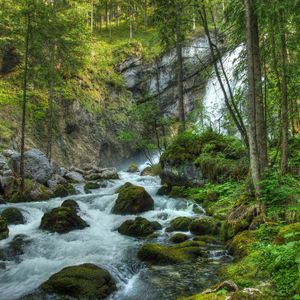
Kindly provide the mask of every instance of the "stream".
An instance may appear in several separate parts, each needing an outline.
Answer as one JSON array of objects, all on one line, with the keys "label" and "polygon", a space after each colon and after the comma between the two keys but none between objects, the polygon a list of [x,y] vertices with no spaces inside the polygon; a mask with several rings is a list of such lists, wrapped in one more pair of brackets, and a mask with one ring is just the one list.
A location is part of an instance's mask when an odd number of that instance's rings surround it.
[{"label": "stream", "polygon": [[[22,299],[25,295],[33,293],[37,288],[53,274],[68,266],[84,263],[94,263],[108,270],[117,282],[118,291],[111,296],[109,300],[172,299],[197,293],[218,281],[215,272],[220,266],[229,263],[232,258],[225,253],[222,243],[208,244],[205,248],[208,254],[208,258],[200,258],[195,262],[171,266],[156,266],[148,267],[137,259],[136,252],[146,240],[123,236],[115,229],[126,220],[136,218],[132,215],[123,216],[111,214],[111,210],[117,197],[116,190],[127,181],[144,187],[154,199],[155,205],[154,211],[143,212],[142,216],[152,221],[158,221],[163,227],[159,237],[147,241],[156,243],[167,244],[170,236],[165,230],[171,220],[179,216],[198,217],[204,214],[203,208],[195,210],[196,204],[185,200],[156,195],[157,191],[161,185],[159,177],[141,176],[137,173],[133,174],[122,171],[119,172],[120,180],[109,181],[107,186],[96,190],[91,194],[84,194],[82,185],[77,185],[78,195],[65,198],[56,198],[44,202],[22,203],[10,205],[0,205],[0,211],[7,207],[12,206],[20,208],[27,222],[23,225],[9,225],[10,234],[9,238],[0,242],[0,249],[5,248],[18,234],[24,234],[29,237],[30,241],[25,247],[24,253],[17,260],[5,261],[0,266],[0,300]],[[90,226],[82,230],[78,230],[65,234],[50,233],[39,229],[40,221],[44,213],[60,205],[67,198],[76,200],[80,207],[80,215]],[[52,297],[48,299],[56,299]]]}]

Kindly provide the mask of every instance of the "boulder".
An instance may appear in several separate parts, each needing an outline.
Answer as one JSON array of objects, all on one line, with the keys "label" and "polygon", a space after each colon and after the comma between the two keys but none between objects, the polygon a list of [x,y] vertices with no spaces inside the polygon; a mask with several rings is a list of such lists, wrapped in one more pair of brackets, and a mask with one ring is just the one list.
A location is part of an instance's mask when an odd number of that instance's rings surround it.
[{"label": "boulder", "polygon": [[2,154],[3,154],[4,157],[9,158],[10,158],[15,155],[20,154],[16,151],[11,149],[5,149]]},{"label": "boulder", "polygon": [[0,218],[0,240],[8,238],[9,232],[9,231],[6,220],[1,217]]},{"label": "boulder", "polygon": [[229,254],[233,255],[236,258],[241,258],[249,254],[251,250],[251,246],[256,242],[254,235],[252,232],[247,230],[239,233],[236,235],[234,237],[226,246],[227,251],[228,249]]},{"label": "boulder", "polygon": [[79,210],[79,206],[77,202],[71,199],[69,199],[65,200],[62,204],[61,207],[66,207],[71,209],[75,211],[76,212],[80,211]]},{"label": "boulder", "polygon": [[171,193],[172,189],[172,187],[170,186],[164,185],[158,189],[157,194],[157,195],[161,196],[168,195]]},{"label": "boulder", "polygon": [[194,219],[190,224],[189,228],[190,232],[196,235],[202,235],[217,234],[218,232],[218,225],[214,219],[206,217],[202,218],[196,219]]},{"label": "boulder", "polygon": [[68,207],[58,207],[47,213],[45,213],[41,220],[40,229],[47,230],[51,232],[64,233],[71,232],[69,231],[80,229],[80,230],[89,226],[81,217],[77,215],[76,211]]},{"label": "boulder", "polygon": [[101,187],[99,183],[95,182],[87,182],[84,187],[85,194],[86,193],[91,193],[91,190],[100,188]]},{"label": "boulder", "polygon": [[193,219],[186,217],[178,217],[172,220],[171,219],[170,226],[165,230],[169,232],[174,231],[189,231],[189,227]]},{"label": "boulder", "polygon": [[[42,184],[46,184],[53,174],[53,170],[51,165],[44,153],[37,149],[32,149],[25,152],[24,155],[24,172],[25,176],[34,180]],[[20,168],[20,157],[22,156],[18,153],[11,156],[11,166],[13,171],[17,174],[19,174]]]},{"label": "boulder", "polygon": [[67,172],[64,176],[66,179],[72,182],[76,183],[80,183],[84,181],[84,179],[83,175],[78,172],[74,171],[70,171],[72,172]]},{"label": "boulder", "polygon": [[176,243],[180,243],[184,242],[190,238],[185,234],[181,233],[177,233],[173,235],[172,235],[169,240],[170,240],[170,242],[174,243],[178,244]]},{"label": "boulder", "polygon": [[116,168],[101,168],[93,167],[93,168],[85,173],[84,178],[87,180],[92,180],[90,181],[96,180],[108,179],[106,180],[114,179],[119,179],[119,176],[117,172]]},{"label": "boulder", "polygon": [[86,263],[76,266],[67,267],[63,269],[57,273],[51,276],[46,282],[41,285],[42,290],[49,294],[55,294],[63,296],[72,297],[76,299],[105,299],[109,295],[116,290],[116,285],[114,281],[109,272],[95,265]]},{"label": "boulder", "polygon": [[63,183],[65,184],[59,184],[54,191],[54,196],[57,197],[65,197],[70,196],[76,194],[76,191],[72,184],[68,183]]},{"label": "boulder", "polygon": [[57,189],[58,185],[67,183],[67,180],[63,177],[61,175],[55,174],[47,181],[47,186],[48,186],[50,190],[54,192]]},{"label": "boulder", "polygon": [[128,220],[122,223],[118,230],[119,233],[124,235],[136,237],[143,237],[151,235],[155,230],[160,230],[160,226],[159,222],[157,226],[156,222],[151,222],[146,219],[141,217],[138,217],[134,219],[136,220]]},{"label": "boulder", "polygon": [[140,171],[137,165],[133,163],[129,166],[129,167],[127,171],[127,172],[131,173],[135,173],[140,172]]},{"label": "boulder", "polygon": [[119,194],[111,213],[124,215],[125,214],[135,214],[140,213],[154,209],[154,201],[144,188],[139,186],[136,186],[130,183],[126,183],[118,190]]},{"label": "boulder", "polygon": [[9,208],[4,209],[1,214],[1,217],[6,220],[7,224],[24,224],[25,222],[24,218],[22,214],[19,209],[13,207],[9,207]]},{"label": "boulder", "polygon": [[153,244],[151,243],[143,245],[138,252],[138,257],[140,260],[148,262],[155,265],[160,265],[184,263],[188,261],[193,260],[199,257],[205,256],[205,252],[200,248],[202,246],[198,242],[192,241],[187,241],[177,245],[171,246],[165,246],[157,244]]}]

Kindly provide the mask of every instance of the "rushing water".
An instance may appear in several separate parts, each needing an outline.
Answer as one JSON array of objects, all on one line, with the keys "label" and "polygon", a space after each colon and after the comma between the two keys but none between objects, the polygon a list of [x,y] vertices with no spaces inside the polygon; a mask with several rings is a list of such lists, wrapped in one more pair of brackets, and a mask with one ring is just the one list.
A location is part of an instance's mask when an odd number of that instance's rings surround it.
[{"label": "rushing water", "polygon": [[[53,234],[39,229],[40,221],[45,212],[60,205],[66,199],[58,198],[46,202],[24,203],[13,205],[21,210],[26,219],[26,224],[9,226],[10,232],[9,238],[0,242],[0,248],[7,246],[17,234],[26,234],[32,241],[25,246],[25,253],[16,261],[8,261],[4,262],[6,268],[0,269],[0,300],[20,299],[27,294],[33,293],[49,276],[67,266],[75,265],[83,263],[94,263],[108,270],[117,281],[118,291],[110,299],[126,299],[130,300],[147,299],[175,299],[179,296],[195,293],[215,282],[217,277],[213,273],[220,263],[225,263],[230,259],[224,252],[221,245],[208,245],[209,259],[197,261],[191,264],[148,268],[136,258],[137,249],[146,241],[121,235],[115,230],[123,221],[136,217],[131,215],[123,216],[111,214],[111,210],[117,197],[116,190],[123,184],[128,181],[145,187],[155,200],[155,210],[141,214],[148,219],[160,222],[166,229],[170,220],[178,216],[199,217],[194,211],[194,204],[181,199],[175,199],[164,196],[157,196],[156,192],[160,186],[159,178],[148,176],[142,177],[137,174],[131,174],[124,172],[120,172],[121,179],[109,182],[107,187],[96,190],[91,194],[84,194],[81,184],[77,187],[81,194],[71,197],[80,205],[80,215],[90,226],[82,230],[78,230],[65,234]],[[150,241],[161,243],[166,243],[169,236],[163,229],[159,238]],[[1,210],[11,205],[1,205]]]}]

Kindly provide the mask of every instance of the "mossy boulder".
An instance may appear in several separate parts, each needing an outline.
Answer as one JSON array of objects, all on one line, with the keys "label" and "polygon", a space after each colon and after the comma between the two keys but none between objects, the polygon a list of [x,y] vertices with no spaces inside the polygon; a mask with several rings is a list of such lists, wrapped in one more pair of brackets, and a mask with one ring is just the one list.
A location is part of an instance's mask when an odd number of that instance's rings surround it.
[{"label": "mossy boulder", "polygon": [[91,190],[100,188],[101,187],[99,183],[95,182],[87,182],[84,187],[85,194],[86,193],[91,193]]},{"label": "mossy boulder", "polygon": [[115,204],[112,210],[112,213],[117,214],[125,215],[126,214],[135,214],[140,213],[154,209],[154,201],[152,198],[143,187],[137,186],[130,183],[126,183],[118,190],[119,194]]},{"label": "mossy boulder", "polygon": [[175,244],[184,242],[188,240],[190,238],[185,234],[181,233],[177,233],[173,235],[172,235],[169,240],[170,242],[175,243]]},{"label": "mossy boulder", "polygon": [[69,183],[64,183],[62,184],[58,184],[54,192],[54,196],[57,197],[65,197],[70,196],[76,194],[76,191],[73,185]]},{"label": "mossy boulder", "polygon": [[77,202],[71,199],[68,199],[64,201],[61,205],[61,207],[66,207],[71,209],[75,211],[76,212],[80,211],[79,210],[79,206]]},{"label": "mossy boulder", "polygon": [[255,237],[252,231],[244,231],[234,236],[234,237],[227,245],[226,247],[230,254],[237,258],[241,258],[249,254],[251,249],[251,247],[256,241]]},{"label": "mossy boulder", "polygon": [[215,236],[211,235],[201,235],[199,236],[194,236],[193,239],[195,241],[202,241],[206,243],[217,243],[218,241],[218,240]]},{"label": "mossy boulder", "polygon": [[298,223],[294,223],[283,226],[279,231],[275,239],[275,243],[278,244],[282,244],[294,241],[300,241],[300,222],[296,222]]},{"label": "mossy boulder", "polygon": [[216,293],[209,293],[205,294],[199,294],[188,297],[179,298],[178,300],[223,300],[227,299],[225,295],[220,295]]},{"label": "mossy boulder", "polygon": [[1,217],[0,218],[0,240],[5,239],[8,237],[9,233],[9,231],[6,220]]},{"label": "mossy boulder", "polygon": [[230,300],[270,300],[274,299],[272,296],[264,294],[257,289],[250,289],[252,290],[247,290],[237,291],[233,293],[230,297]]},{"label": "mossy boulder", "polygon": [[167,185],[164,185],[158,189],[157,194],[157,195],[161,196],[168,195],[171,193],[172,189],[172,187]]},{"label": "mossy boulder", "polygon": [[83,229],[89,226],[88,225],[83,219],[81,219],[74,210],[68,207],[58,207],[49,212],[44,214],[41,221],[40,227],[41,229],[51,231],[49,232],[65,233],[78,229]]},{"label": "mossy boulder", "polygon": [[204,235],[217,234],[218,232],[218,224],[214,219],[206,217],[201,218],[195,219],[191,222],[191,223],[189,227],[190,232],[196,235]]},{"label": "mossy boulder", "polygon": [[193,219],[186,217],[178,217],[172,220],[171,219],[170,226],[165,230],[169,232],[176,231],[188,231],[189,229],[190,224],[192,223]]},{"label": "mossy boulder", "polygon": [[129,167],[127,171],[127,172],[131,173],[135,173],[139,172],[139,170],[138,166],[134,163],[132,163]]},{"label": "mossy boulder", "polygon": [[25,222],[24,218],[20,210],[16,208],[12,207],[11,207],[4,209],[1,214],[1,217],[6,220],[7,224],[24,224]]},{"label": "mossy boulder", "polygon": [[95,265],[91,264],[82,264],[82,265],[67,267],[63,269],[57,273],[51,276],[46,282],[41,285],[42,290],[49,294],[55,294],[63,296],[67,296],[72,297],[78,299],[104,299],[109,295],[116,290],[116,285],[114,281],[109,272]]},{"label": "mossy boulder", "polygon": [[163,246],[163,245],[148,243],[150,244],[144,244],[138,252],[138,257],[140,260],[148,262],[152,264],[159,265],[163,265],[183,263],[198,258],[196,257],[201,257],[205,255],[205,253],[200,247],[199,242],[187,241],[177,245],[171,246]]},{"label": "mossy boulder", "polygon": [[154,164],[156,165],[149,166],[144,169],[141,173],[141,176],[158,176],[160,173],[161,169],[159,164]]},{"label": "mossy boulder", "polygon": [[146,219],[141,217],[138,217],[133,220],[128,220],[123,223],[122,224],[118,229],[118,232],[121,234],[136,237],[145,237],[151,235],[156,230],[160,229],[160,224],[156,222],[151,222]]}]

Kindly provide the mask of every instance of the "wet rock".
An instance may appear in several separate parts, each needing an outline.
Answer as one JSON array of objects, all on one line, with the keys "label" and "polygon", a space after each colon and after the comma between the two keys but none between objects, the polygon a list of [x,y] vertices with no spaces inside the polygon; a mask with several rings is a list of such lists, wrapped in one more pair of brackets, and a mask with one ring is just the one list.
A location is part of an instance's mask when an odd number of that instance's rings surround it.
[{"label": "wet rock", "polygon": [[5,149],[2,153],[4,157],[8,158],[12,158],[11,157],[18,154],[18,152],[14,150],[10,149]]},{"label": "wet rock", "polygon": [[201,218],[193,220],[190,224],[189,228],[190,232],[196,235],[204,235],[217,234],[218,232],[218,225],[214,219],[206,217],[202,218]]},{"label": "wet rock", "polygon": [[154,230],[161,230],[162,229],[162,225],[158,222],[157,221],[153,221],[152,223],[151,221],[152,227],[153,225]]},{"label": "wet rock", "polygon": [[9,231],[6,220],[1,217],[0,218],[0,240],[2,240],[8,238],[9,232]]},{"label": "wet rock", "polygon": [[168,195],[171,193],[172,189],[172,187],[170,186],[163,186],[159,188],[157,192],[157,195],[161,196]]},{"label": "wet rock", "polygon": [[216,286],[215,291],[222,290],[227,290],[229,292],[234,292],[239,290],[239,289],[236,283],[235,283],[231,280],[226,280]]},{"label": "wet rock", "polygon": [[79,207],[78,203],[75,201],[71,199],[69,199],[65,200],[62,204],[61,207],[66,207],[72,209],[73,211],[78,212],[80,208]]},{"label": "wet rock", "polygon": [[99,183],[95,182],[89,182],[85,184],[84,189],[85,193],[91,193],[91,191],[89,190],[97,189],[101,187]]},{"label": "wet rock", "polygon": [[152,167],[148,166],[150,167],[146,167],[143,171],[142,169],[141,176],[156,176],[156,175]]},{"label": "wet rock", "polygon": [[12,207],[11,207],[4,209],[1,214],[1,217],[6,220],[7,224],[24,224],[25,222],[24,218],[20,210],[16,208]]},{"label": "wet rock", "polygon": [[138,217],[133,220],[128,220],[123,223],[122,224],[118,229],[118,232],[124,235],[126,235],[136,237],[145,237],[151,235],[155,230],[159,230],[161,227],[159,223],[155,222],[151,222],[146,219],[141,217]]},{"label": "wet rock", "polygon": [[56,188],[57,190],[58,185],[62,184],[66,184],[67,182],[67,180],[63,177],[61,175],[55,174],[47,181],[47,185],[52,192],[55,192]]},{"label": "wet rock", "polygon": [[0,194],[0,206],[2,204],[6,204],[6,202],[2,196]]},{"label": "wet rock", "polygon": [[119,214],[135,214],[143,212],[154,209],[154,202],[152,198],[143,187],[137,186],[130,183],[126,183],[118,190],[119,194],[115,204],[112,210],[112,213]]},{"label": "wet rock", "polygon": [[88,171],[85,172],[84,178],[87,180],[93,181],[94,180],[99,180],[108,179],[106,180],[113,179],[119,179],[119,176],[117,172],[116,168],[100,168],[94,167]]},{"label": "wet rock", "polygon": [[170,239],[169,240],[173,243],[181,243],[189,239],[189,237],[185,234],[181,233],[177,233],[173,235],[172,235]]},{"label": "wet rock", "polygon": [[65,197],[70,196],[76,194],[76,191],[72,184],[68,183],[63,183],[65,184],[59,184],[55,190],[54,193],[55,197]]},{"label": "wet rock", "polygon": [[202,241],[206,243],[217,243],[218,241],[216,237],[211,235],[203,235],[199,236],[194,236],[193,239],[195,241]]},{"label": "wet rock", "polygon": [[41,229],[51,231],[49,232],[65,233],[69,232],[73,230],[83,229],[89,226],[81,217],[77,215],[76,211],[68,207],[58,207],[49,212],[44,214],[41,221],[40,227]]},{"label": "wet rock", "polygon": [[133,164],[130,165],[127,171],[127,172],[131,173],[135,173],[140,172],[140,171],[137,165],[133,163]]},{"label": "wet rock", "polygon": [[[53,170],[49,161],[43,152],[37,149],[32,149],[25,152],[24,155],[24,172],[25,176],[34,180],[42,184],[46,184],[53,174]],[[12,155],[11,160],[11,166],[13,171],[17,174],[19,174],[20,168],[20,159],[21,155],[19,153]]]},{"label": "wet rock", "polygon": [[174,264],[183,263],[195,259],[199,257],[205,256],[205,252],[201,249],[199,243],[191,241],[187,241],[174,246],[165,246],[157,244],[144,244],[138,252],[138,257],[143,261],[149,262],[149,263],[157,265]]},{"label": "wet rock", "polygon": [[82,264],[82,265],[67,267],[63,269],[57,273],[51,276],[46,282],[41,285],[41,289],[50,294],[57,294],[62,296],[66,296],[73,297],[76,299],[104,299],[109,295],[116,290],[116,285],[113,279],[109,273],[105,270],[95,265],[91,264]]},{"label": "wet rock", "polygon": [[186,217],[178,217],[172,220],[171,219],[170,226],[165,230],[169,232],[174,231],[189,231],[189,227],[193,220],[193,219]]},{"label": "wet rock", "polygon": [[66,179],[72,182],[76,183],[80,183],[84,181],[84,178],[82,174],[78,172],[74,171],[70,171],[72,172],[67,172],[64,176]]}]

